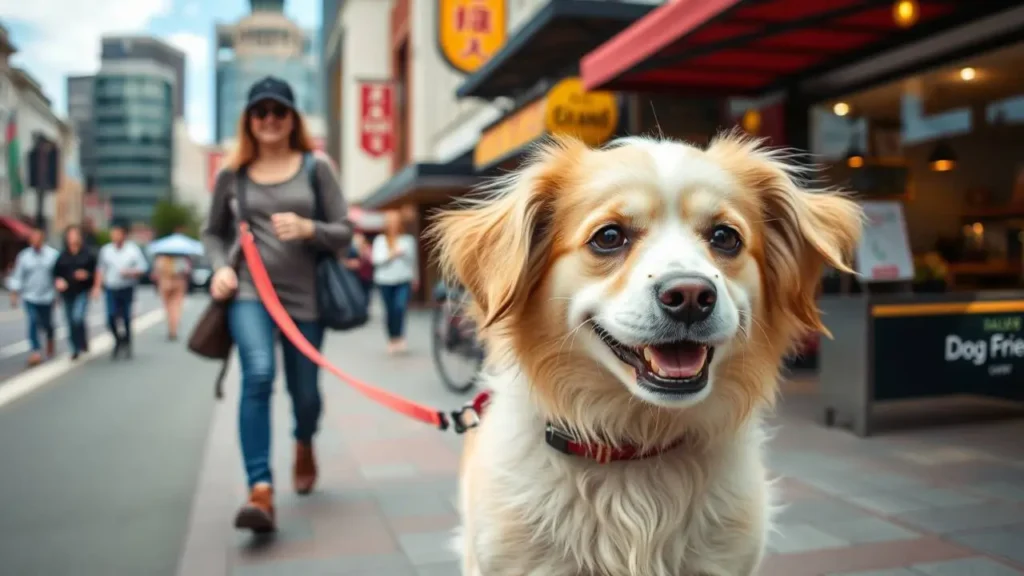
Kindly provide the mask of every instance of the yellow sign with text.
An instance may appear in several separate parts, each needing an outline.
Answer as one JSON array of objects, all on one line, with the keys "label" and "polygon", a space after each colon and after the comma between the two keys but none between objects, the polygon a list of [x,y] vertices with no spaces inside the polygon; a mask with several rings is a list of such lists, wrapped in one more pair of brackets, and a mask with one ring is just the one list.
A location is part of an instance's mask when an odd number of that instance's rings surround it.
[{"label": "yellow sign with text", "polygon": [[479,169],[489,166],[540,138],[546,134],[575,136],[591,147],[599,146],[609,140],[618,128],[619,112],[617,97],[614,92],[585,92],[579,78],[568,78],[558,83],[542,98],[528,105],[492,127],[482,134],[474,153],[474,165]]},{"label": "yellow sign with text", "polygon": [[507,37],[507,15],[506,0],[438,0],[437,33],[438,46],[443,58],[457,71],[467,74],[473,73],[489,60],[505,44]]},{"label": "yellow sign with text", "polygon": [[575,136],[590,146],[595,147],[605,143],[615,132],[618,126],[618,102],[615,93],[605,91],[587,92],[578,76],[562,80],[551,89],[546,97],[546,126],[548,133]]},{"label": "yellow sign with text", "polygon": [[482,134],[474,152],[474,165],[479,168],[491,164],[504,156],[525,146],[543,135],[545,131],[545,99],[539,99],[505,119]]}]

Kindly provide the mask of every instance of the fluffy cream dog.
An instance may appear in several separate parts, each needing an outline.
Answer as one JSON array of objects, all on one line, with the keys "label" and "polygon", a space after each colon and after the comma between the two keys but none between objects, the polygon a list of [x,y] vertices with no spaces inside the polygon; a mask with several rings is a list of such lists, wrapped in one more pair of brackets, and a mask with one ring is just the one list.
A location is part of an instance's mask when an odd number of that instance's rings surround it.
[{"label": "fluffy cream dog", "polygon": [[763,460],[763,414],[773,403],[782,358],[802,336],[822,329],[814,298],[824,264],[842,268],[860,236],[862,212],[854,202],[832,192],[803,190],[796,180],[803,168],[735,132],[719,137],[706,149],[661,139],[625,138],[596,151],[568,138],[544,146],[522,169],[497,183],[487,198],[439,215],[432,230],[443,268],[467,288],[489,354],[482,385],[494,391],[481,425],[467,437],[461,472],[461,539],[463,576],[749,576],[758,569],[771,523],[772,500]]}]

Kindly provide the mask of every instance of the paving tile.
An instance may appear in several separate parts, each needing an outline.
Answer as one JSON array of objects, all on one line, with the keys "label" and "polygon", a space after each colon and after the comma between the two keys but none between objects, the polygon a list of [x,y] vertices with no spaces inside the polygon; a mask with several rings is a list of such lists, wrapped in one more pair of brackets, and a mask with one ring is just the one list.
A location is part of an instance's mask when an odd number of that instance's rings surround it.
[{"label": "paving tile", "polygon": [[854,544],[860,544],[919,538],[920,534],[878,518],[860,518],[851,520],[833,521],[816,524],[815,528],[827,534]]},{"label": "paving tile", "polygon": [[786,505],[779,514],[777,521],[781,523],[800,523],[815,524],[832,520],[845,520],[857,518],[868,517],[867,513],[855,506],[834,498],[818,500],[798,501]]},{"label": "paving tile", "polygon": [[779,524],[769,538],[768,548],[776,553],[785,554],[849,546],[851,542],[826,533],[813,526],[806,524]]},{"label": "paving tile", "polygon": [[461,565],[456,562],[448,562],[448,563],[424,565],[417,568],[416,576],[459,576],[461,573]]},{"label": "paving tile", "polygon": [[287,561],[253,565],[236,566],[232,572],[232,576],[291,576],[295,575],[314,576],[416,576],[414,569],[403,555],[394,554],[378,556],[341,556],[337,557]]},{"label": "paving tile", "polygon": [[988,503],[979,505],[939,508],[905,513],[898,516],[899,521],[939,534],[946,534],[959,531],[975,530],[1010,525],[1019,523],[1024,514],[1024,507],[995,503]]},{"label": "paving tile", "polygon": [[449,531],[440,532],[405,534],[399,536],[399,543],[402,550],[414,566],[418,566],[457,561],[457,556],[452,547],[453,534]]},{"label": "paving tile", "polygon": [[378,495],[379,505],[385,516],[391,518],[413,516],[429,516],[450,515],[454,512],[443,494],[439,492],[419,490],[419,491],[406,493]]},{"label": "paving tile", "polygon": [[917,539],[864,544],[847,547],[820,550],[800,553],[775,555],[767,557],[758,576],[819,576],[823,574],[904,568],[914,563],[929,562],[961,558],[972,556],[971,551],[936,537],[925,537]]},{"label": "paving tile", "polygon": [[928,576],[1020,576],[1024,573],[987,558],[975,557],[949,561],[912,565],[911,569]]},{"label": "paving tile", "polygon": [[958,533],[949,535],[949,539],[989,555],[1006,558],[1024,566],[1024,523],[999,529],[995,529],[973,532]]},{"label": "paving tile", "polygon": [[447,514],[445,515],[419,516],[409,516],[396,518],[389,520],[389,524],[394,532],[399,535],[410,533],[451,531],[459,525],[459,518],[453,514]]},{"label": "paving tile", "polygon": [[415,465],[408,463],[394,463],[392,464],[386,464],[363,466],[360,467],[361,474],[368,480],[376,480],[400,478],[414,478],[419,475],[419,470]]},{"label": "paving tile", "polygon": [[973,484],[967,488],[971,491],[991,498],[1021,503],[1024,503],[1024,482],[1017,483],[1005,482],[987,482],[983,483]]},{"label": "paving tile", "polygon": [[894,568],[891,570],[869,570],[866,572],[834,572],[827,575],[828,576],[921,576],[921,572],[916,572],[903,568]]}]

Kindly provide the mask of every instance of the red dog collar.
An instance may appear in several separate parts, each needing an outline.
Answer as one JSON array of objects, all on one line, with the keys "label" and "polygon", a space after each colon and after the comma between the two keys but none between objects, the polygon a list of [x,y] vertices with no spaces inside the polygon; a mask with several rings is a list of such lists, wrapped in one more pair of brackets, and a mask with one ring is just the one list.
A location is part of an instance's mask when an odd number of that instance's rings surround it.
[{"label": "red dog collar", "polygon": [[669,451],[682,443],[682,438],[666,446],[644,452],[635,446],[623,446],[618,448],[598,443],[583,443],[569,434],[550,424],[546,427],[545,438],[548,445],[562,453],[590,459],[602,464],[617,461],[639,460],[659,455]]},{"label": "red dog collar", "polygon": [[[614,447],[596,443],[590,444],[581,442],[571,435],[550,424],[546,427],[545,438],[548,445],[564,454],[590,459],[602,464],[617,461],[639,460],[659,455],[676,448],[682,443],[682,439],[660,448],[644,452],[634,446]],[[491,399],[491,391],[483,391],[452,415],[456,432],[461,433],[478,426],[481,418]]]}]

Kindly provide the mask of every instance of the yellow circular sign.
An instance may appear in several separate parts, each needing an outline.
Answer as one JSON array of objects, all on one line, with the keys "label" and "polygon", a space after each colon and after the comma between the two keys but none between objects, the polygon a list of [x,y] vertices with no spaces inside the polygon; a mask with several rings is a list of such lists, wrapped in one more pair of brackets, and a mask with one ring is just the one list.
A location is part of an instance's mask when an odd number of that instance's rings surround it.
[{"label": "yellow circular sign", "polygon": [[550,90],[546,97],[545,125],[549,134],[563,134],[575,136],[590,146],[598,146],[606,142],[615,132],[618,126],[618,103],[615,93],[606,91],[586,92],[579,77],[571,77],[561,81]]}]

